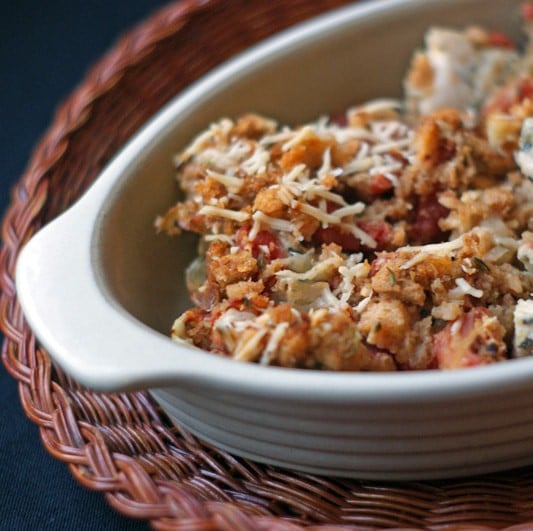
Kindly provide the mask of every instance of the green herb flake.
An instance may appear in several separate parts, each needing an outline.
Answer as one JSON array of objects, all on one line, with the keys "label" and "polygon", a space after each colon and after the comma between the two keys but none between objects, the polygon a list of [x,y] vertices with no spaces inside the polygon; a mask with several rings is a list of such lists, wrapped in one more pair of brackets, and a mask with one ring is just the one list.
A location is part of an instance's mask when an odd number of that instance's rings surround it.
[{"label": "green herb flake", "polygon": [[381,323],[379,322],[377,322],[374,328],[374,332],[376,333],[380,331],[382,327]]},{"label": "green herb flake", "polygon": [[429,309],[422,307],[421,309],[420,307],[419,314],[422,319],[423,318],[428,317],[431,313]]},{"label": "green herb flake", "polygon": [[432,318],[432,327],[436,330],[440,330],[444,328],[447,324],[448,323],[444,320],[436,318]]},{"label": "green herb flake", "polygon": [[395,285],[397,282],[396,276],[394,272],[388,266],[387,269],[389,273],[389,277],[391,285]]},{"label": "green herb flake", "polygon": [[473,257],[472,260],[477,268],[482,271],[484,272],[488,272],[490,271],[488,266],[487,265],[484,261],[477,257]]}]

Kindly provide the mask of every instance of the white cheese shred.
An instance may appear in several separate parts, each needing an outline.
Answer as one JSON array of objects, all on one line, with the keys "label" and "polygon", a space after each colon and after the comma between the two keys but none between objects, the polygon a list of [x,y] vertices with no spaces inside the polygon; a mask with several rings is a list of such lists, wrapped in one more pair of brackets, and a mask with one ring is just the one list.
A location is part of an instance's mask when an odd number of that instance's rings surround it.
[{"label": "white cheese shred", "polygon": [[240,222],[244,222],[250,218],[250,214],[246,212],[235,211],[228,209],[213,206],[209,205],[204,205],[198,212],[198,214],[213,217],[220,217],[229,219],[235,221]]},{"label": "white cheese shred", "polygon": [[468,283],[464,278],[456,278],[455,282],[457,286],[462,293],[466,295],[470,295],[476,298],[480,298],[483,297],[483,291],[475,288]]}]

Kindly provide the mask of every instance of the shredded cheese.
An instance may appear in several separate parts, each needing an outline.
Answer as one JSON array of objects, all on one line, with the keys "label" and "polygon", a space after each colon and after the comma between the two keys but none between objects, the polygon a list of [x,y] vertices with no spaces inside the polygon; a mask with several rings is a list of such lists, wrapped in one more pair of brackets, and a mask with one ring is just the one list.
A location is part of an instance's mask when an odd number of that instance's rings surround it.
[{"label": "shredded cheese", "polygon": [[369,234],[353,224],[341,223],[340,227],[347,231],[357,238],[366,246],[373,249],[377,247],[377,243],[375,239],[370,236]]},{"label": "shredded cheese", "polygon": [[223,234],[208,234],[203,237],[206,242],[210,242],[218,240],[219,241],[224,241],[230,244],[233,244],[234,240],[232,236]]},{"label": "shredded cheese", "polygon": [[275,230],[287,232],[293,232],[295,229],[295,225],[291,222],[283,219],[275,218],[269,216],[258,210],[252,216],[253,222],[258,222],[268,226]]},{"label": "shredded cheese", "polygon": [[250,175],[254,175],[265,172],[268,164],[270,161],[270,153],[266,150],[260,145],[257,145],[255,150],[252,155],[241,164],[241,168]]},{"label": "shredded cheese", "polygon": [[217,207],[209,205],[204,205],[198,212],[199,214],[209,216],[226,218],[234,221],[241,222],[245,221],[250,218],[250,214],[248,212],[236,211],[231,210]]},{"label": "shredded cheese", "polygon": [[260,328],[249,336],[242,335],[235,348],[233,358],[239,361],[253,361],[261,354],[261,342],[268,332],[267,328]]},{"label": "shredded cheese", "polygon": [[445,255],[461,248],[464,243],[464,235],[450,241],[434,244],[428,244],[420,246],[406,246],[402,247],[397,250],[399,252],[418,253],[399,267],[403,270],[408,269],[424,260],[431,255]]},{"label": "shredded cheese", "polygon": [[281,148],[283,152],[289,151],[289,150],[297,145],[307,138],[314,136],[314,127],[311,125],[307,125],[296,131],[292,138],[284,143]]},{"label": "shredded cheese", "polygon": [[306,203],[300,201],[294,200],[291,203],[291,207],[296,210],[300,211],[311,216],[323,223],[339,224],[340,220],[339,217],[333,214],[329,214],[318,208]]},{"label": "shredded cheese", "polygon": [[365,209],[365,204],[361,202],[356,203],[340,208],[331,213],[340,220],[344,217],[356,215],[361,214]]},{"label": "shredded cheese", "polygon": [[[456,278],[455,281],[457,287],[457,291],[459,294],[470,295],[476,298],[481,298],[483,295],[483,291],[475,288],[468,283],[464,278]],[[453,289],[452,292],[456,292]]]},{"label": "shredded cheese", "polygon": [[319,261],[310,269],[304,272],[296,272],[288,269],[284,269],[276,272],[276,277],[286,279],[288,278],[301,281],[313,281],[324,280],[328,278],[332,272],[336,270],[342,264],[342,260],[337,254],[325,260]]},{"label": "shredded cheese", "polygon": [[232,120],[225,118],[216,123],[211,124],[208,130],[197,136],[189,146],[182,153],[175,161],[176,165],[178,165],[183,162],[202,151],[216,136],[227,137],[234,124]]},{"label": "shredded cheese", "polygon": [[278,349],[280,344],[284,337],[289,326],[289,322],[284,322],[277,324],[270,336],[262,355],[260,361],[261,364],[268,364],[270,360],[273,353]]},{"label": "shredded cheese", "polygon": [[354,308],[354,310],[358,313],[362,313],[366,307],[367,307],[371,300],[373,295],[373,291],[368,296],[362,299]]},{"label": "shredded cheese", "polygon": [[401,100],[390,98],[377,98],[367,102],[362,105],[352,108],[349,112],[351,113],[364,111],[364,112],[372,114],[390,110],[399,110],[402,108],[402,104]]},{"label": "shredded cheese", "polygon": [[312,188],[309,188],[306,192],[305,197],[312,200],[316,196],[320,197],[327,200],[340,205],[345,205],[347,204],[343,197],[337,193],[331,192],[326,188],[320,185],[317,185]]},{"label": "shredded cheese", "polygon": [[371,169],[374,165],[374,158],[370,157],[358,158],[356,157],[355,159],[346,165],[343,169],[345,175],[349,175],[361,172],[369,171],[367,170]]},{"label": "shredded cheese", "polygon": [[243,180],[235,176],[222,174],[209,169],[205,171],[207,175],[218,182],[224,185],[229,192],[238,193],[242,187],[243,183]]}]

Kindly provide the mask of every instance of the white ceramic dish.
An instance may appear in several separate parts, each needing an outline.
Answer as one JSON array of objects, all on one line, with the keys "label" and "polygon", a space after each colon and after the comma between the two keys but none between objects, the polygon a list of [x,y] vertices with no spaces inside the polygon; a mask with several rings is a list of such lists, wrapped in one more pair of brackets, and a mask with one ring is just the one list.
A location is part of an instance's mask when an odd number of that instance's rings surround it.
[{"label": "white ceramic dish", "polygon": [[309,120],[327,111],[338,110],[372,97],[399,95],[400,82],[413,49],[420,44],[427,26],[476,23],[518,34],[518,0],[385,0],[351,6],[279,35],[216,70],[162,110],[109,165],[85,196],[72,208],[36,235],[21,253],[17,269],[18,297],[32,329],[59,365],[85,385],[104,390],[148,388],[172,418],[201,437],[239,455],[311,472],[375,479],[441,478],[484,472],[533,463],[533,358],[462,371],[385,374],[341,374],[265,367],[235,362],[173,343],[167,336],[172,320],[188,303],[183,283],[183,271],[196,250],[193,237],[174,240],[154,235],[153,218],[176,200],[177,188],[173,182],[172,155],[211,121],[251,110],[265,113],[289,122]]}]

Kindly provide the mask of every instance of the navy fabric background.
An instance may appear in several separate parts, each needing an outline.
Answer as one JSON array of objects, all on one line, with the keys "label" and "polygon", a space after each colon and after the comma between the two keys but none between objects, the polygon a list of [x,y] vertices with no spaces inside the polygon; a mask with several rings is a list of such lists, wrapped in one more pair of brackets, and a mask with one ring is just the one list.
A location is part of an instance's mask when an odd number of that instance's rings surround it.
[{"label": "navy fabric background", "polygon": [[[34,146],[51,121],[56,107],[83,78],[85,72],[113,43],[119,35],[164,4],[163,0],[17,0],[4,4],[0,18],[0,207],[2,215],[9,201],[9,190],[22,173]],[[106,502],[103,494],[85,489],[73,479],[66,465],[56,460],[45,451],[36,426],[26,418],[21,407],[16,382],[0,363],[0,530],[126,530],[148,529],[147,523],[126,518],[115,512]]]}]

